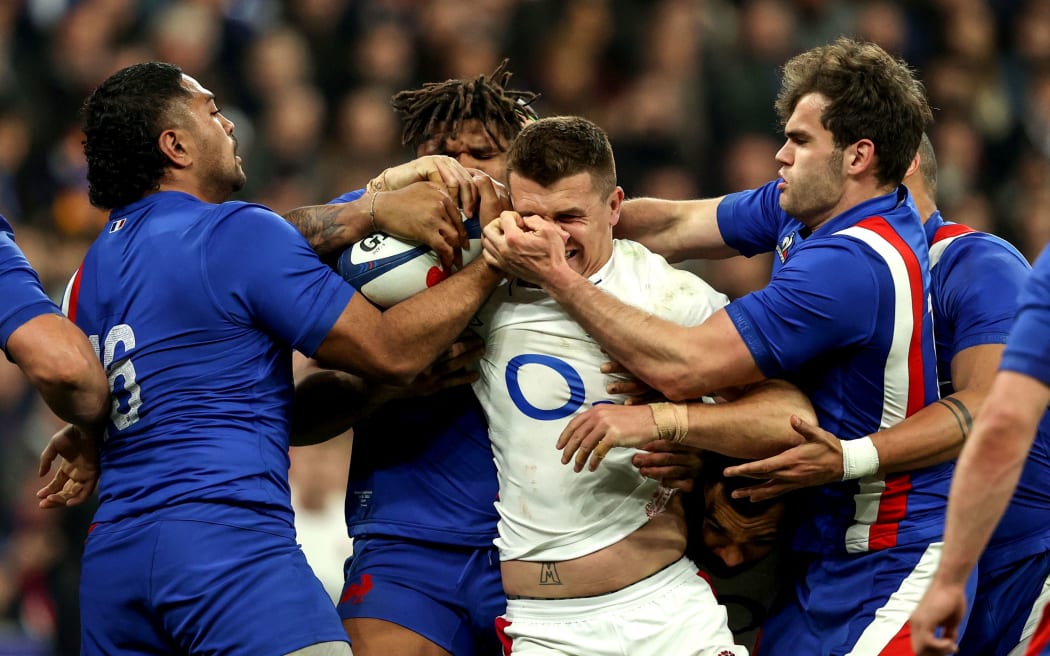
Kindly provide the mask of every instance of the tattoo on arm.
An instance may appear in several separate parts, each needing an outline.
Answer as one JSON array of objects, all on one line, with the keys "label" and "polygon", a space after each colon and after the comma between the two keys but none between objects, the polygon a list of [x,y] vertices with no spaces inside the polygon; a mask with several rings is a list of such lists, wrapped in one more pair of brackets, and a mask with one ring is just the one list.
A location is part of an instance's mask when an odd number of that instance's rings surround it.
[{"label": "tattoo on arm", "polygon": [[955,418],[958,424],[964,440],[967,438],[971,431],[973,424],[973,419],[965,404],[955,398],[949,397],[945,397],[937,402],[947,408]]},{"label": "tattoo on arm", "polygon": [[322,257],[349,246],[351,242],[347,227],[337,221],[342,208],[339,204],[304,207],[293,210],[285,214],[284,218],[303,234],[312,248]]},{"label": "tattoo on arm", "polygon": [[556,563],[552,562],[543,562],[541,566],[539,582],[540,585],[562,585],[556,567]]}]

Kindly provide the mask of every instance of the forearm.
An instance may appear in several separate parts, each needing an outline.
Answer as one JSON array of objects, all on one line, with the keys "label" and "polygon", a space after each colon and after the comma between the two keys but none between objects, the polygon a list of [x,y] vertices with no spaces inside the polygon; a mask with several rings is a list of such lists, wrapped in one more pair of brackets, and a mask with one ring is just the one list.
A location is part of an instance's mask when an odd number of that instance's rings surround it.
[{"label": "forearm", "polygon": [[717,207],[722,198],[681,201],[672,201],[654,198],[630,199],[624,203],[620,220],[614,229],[616,237],[637,241],[672,262],[693,258],[719,259],[736,255],[736,251],[726,246],[717,225]]},{"label": "forearm", "polygon": [[84,334],[69,320],[59,314],[45,314],[32,319],[12,333],[7,346],[9,354],[54,413],[62,419],[86,430],[97,429],[108,414],[110,393],[108,381],[100,362]]},{"label": "forearm", "polygon": [[59,418],[76,426],[87,432],[98,432],[109,410],[109,391],[107,387],[97,385],[92,375],[92,380],[82,379],[76,382],[38,382],[34,384],[48,406]]},{"label": "forearm", "polygon": [[1009,435],[1017,429],[1005,424],[997,428],[975,436],[963,450],[953,476],[947,514],[944,549],[937,577],[947,583],[962,584],[970,574],[992,534],[1013,493],[1023,468],[1030,442],[1020,442]]},{"label": "forearm", "polygon": [[352,202],[300,207],[292,210],[282,216],[307,238],[309,244],[323,260],[327,260],[366,236],[373,231],[370,210],[371,194],[366,194]]},{"label": "forearm", "polygon": [[963,390],[931,404],[894,426],[880,431],[871,436],[879,456],[879,472],[884,473],[893,473],[913,470],[942,463],[958,457],[965,440],[971,432],[976,409],[984,399],[986,393]]},{"label": "forearm", "polygon": [[686,327],[664,320],[624,303],[599,289],[588,280],[569,270],[547,277],[544,287],[589,334],[617,361],[641,380],[671,400],[693,399],[716,390],[754,383],[764,378],[725,312],[719,311],[700,326]]},{"label": "forearm", "polygon": [[726,403],[707,404],[689,403],[689,431],[683,442],[689,446],[718,452],[733,457],[752,459],[769,457],[801,443],[803,439],[791,428],[790,417],[795,415],[815,425],[817,421],[811,404],[806,396],[795,386],[780,380],[767,380],[748,387],[742,394]]},{"label": "forearm", "polygon": [[325,368],[342,370],[374,380],[397,385],[408,385],[445,350],[465,328],[480,306],[502,278],[502,273],[486,264],[483,258],[479,258],[454,275],[384,311],[379,310],[360,294],[354,294],[312,357]]}]

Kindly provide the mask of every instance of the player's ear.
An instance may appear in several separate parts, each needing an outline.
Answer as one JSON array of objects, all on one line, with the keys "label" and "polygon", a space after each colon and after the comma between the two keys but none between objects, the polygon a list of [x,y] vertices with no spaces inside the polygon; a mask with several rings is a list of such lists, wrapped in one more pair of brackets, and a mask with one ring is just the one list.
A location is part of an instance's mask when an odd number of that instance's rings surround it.
[{"label": "player's ear", "polygon": [[857,174],[867,169],[872,169],[875,165],[875,158],[876,152],[875,145],[870,139],[861,139],[848,147],[845,156],[845,163],[848,171],[852,173]]},{"label": "player's ear", "polygon": [[188,166],[192,163],[192,158],[187,150],[185,142],[186,135],[181,129],[171,128],[173,129],[164,130],[158,138],[158,147],[162,153],[166,156],[174,167],[179,168],[184,168]]},{"label": "player's ear", "polygon": [[622,187],[616,185],[608,200],[609,206],[611,211],[610,218],[610,226],[614,226],[618,223],[625,195]]}]

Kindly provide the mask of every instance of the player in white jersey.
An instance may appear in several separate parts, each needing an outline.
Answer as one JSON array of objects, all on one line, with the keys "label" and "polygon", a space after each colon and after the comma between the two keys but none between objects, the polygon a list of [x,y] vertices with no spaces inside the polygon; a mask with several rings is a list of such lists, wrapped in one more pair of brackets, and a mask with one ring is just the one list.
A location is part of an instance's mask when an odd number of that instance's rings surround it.
[{"label": "player in white jersey", "polygon": [[[625,397],[606,392],[614,377],[599,372],[609,356],[540,289],[513,280],[496,290],[479,315],[487,346],[475,390],[486,412],[499,476],[499,545],[508,607],[499,625],[507,654],[667,655],[684,654],[745,654],[747,650],[733,643],[724,612],[692,562],[683,557],[686,535],[680,502],[672,491],[642,476],[631,463],[632,449],[612,454],[599,472],[576,474],[557,452],[558,435],[572,417],[596,404],[621,402]],[[697,324],[726,304],[727,299],[690,274],[679,271],[634,242],[612,241],[612,228],[618,218],[624,190],[616,186],[612,150],[604,133],[591,122],[574,116],[538,120],[521,131],[508,154],[509,187],[516,212],[502,215],[504,220],[533,215],[554,223],[562,230],[566,260],[600,289],[655,315],[688,325]],[[795,390],[778,382],[747,391],[747,399],[760,399],[771,412],[763,415],[747,414],[747,425],[738,425],[733,444],[747,444],[748,455],[775,452],[796,440],[786,420],[791,413],[813,416],[807,401]],[[740,409],[730,402],[718,411],[726,418]],[[668,405],[653,404],[653,413],[673,412]],[[683,434],[673,430],[659,436],[678,441]],[[674,414],[663,425],[674,426],[680,419]]]}]

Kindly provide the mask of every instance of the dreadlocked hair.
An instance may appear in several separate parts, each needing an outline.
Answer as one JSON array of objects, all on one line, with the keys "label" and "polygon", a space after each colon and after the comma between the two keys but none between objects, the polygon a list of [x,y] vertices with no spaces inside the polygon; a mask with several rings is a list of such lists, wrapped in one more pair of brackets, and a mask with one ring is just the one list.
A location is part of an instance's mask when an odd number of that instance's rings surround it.
[{"label": "dreadlocked hair", "polygon": [[537,119],[537,115],[530,105],[540,94],[527,91],[506,89],[513,74],[507,70],[509,59],[504,59],[489,76],[483,74],[473,79],[451,79],[441,82],[424,84],[422,88],[402,91],[393,96],[391,104],[403,123],[402,143],[416,149],[422,143],[440,134],[456,134],[464,120],[475,119],[480,121],[489,136],[497,145],[509,144],[517,135],[525,123]]}]

